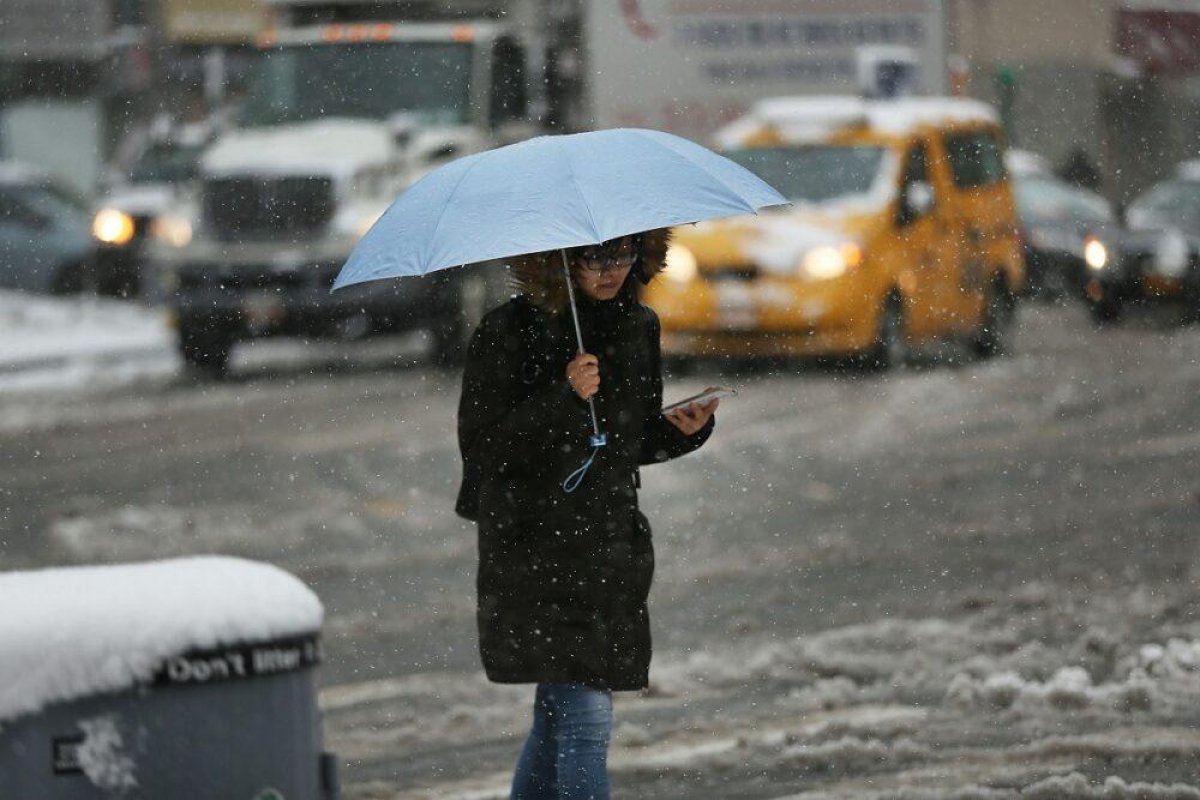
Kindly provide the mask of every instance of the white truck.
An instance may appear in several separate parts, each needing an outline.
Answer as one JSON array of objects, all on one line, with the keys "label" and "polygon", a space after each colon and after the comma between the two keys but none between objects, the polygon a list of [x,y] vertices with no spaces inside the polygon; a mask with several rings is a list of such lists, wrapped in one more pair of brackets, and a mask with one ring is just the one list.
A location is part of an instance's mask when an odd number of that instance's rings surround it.
[{"label": "white truck", "polygon": [[559,130],[645,125],[702,140],[762,96],[855,91],[865,67],[889,67],[873,83],[940,93],[944,84],[942,3],[936,0],[837,2],[825,0],[741,4],[724,0],[446,0],[266,0],[275,22],[264,32],[256,80],[243,103],[239,126],[221,136],[202,158],[194,189],[154,222],[151,255],[172,299],[183,357],[190,366],[223,372],[234,343],[251,336],[288,335],[357,337],[377,332],[425,328],[431,332],[435,360],[452,363],[461,353],[472,320],[481,314],[487,270],[449,270],[426,278],[361,285],[331,295],[328,288],[358,238],[410,182],[450,159],[524,138],[537,130],[530,119],[551,120]]},{"label": "white truck", "polygon": [[380,3],[321,3],[272,0],[278,23],[263,33],[257,72],[235,128],[222,135],[201,157],[197,179],[174,207],[154,220],[151,257],[177,321],[181,354],[189,367],[223,373],[235,342],[249,338],[280,335],[358,337],[380,332],[428,329],[434,359],[450,363],[460,356],[473,312],[465,313],[476,270],[449,270],[422,278],[369,284],[330,294],[330,285],[357,240],[407,184],[448,160],[529,136],[523,43],[510,21],[479,16],[470,20],[391,21],[379,18]]}]

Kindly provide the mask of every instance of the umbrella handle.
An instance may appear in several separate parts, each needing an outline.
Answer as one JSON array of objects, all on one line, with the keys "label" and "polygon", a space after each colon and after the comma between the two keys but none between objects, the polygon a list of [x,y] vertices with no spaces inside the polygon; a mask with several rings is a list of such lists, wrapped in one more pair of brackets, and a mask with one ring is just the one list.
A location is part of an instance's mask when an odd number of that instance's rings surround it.
[{"label": "umbrella handle", "polygon": [[[578,353],[585,353],[584,346],[571,274],[565,249],[559,249],[564,269],[564,275],[567,287],[571,312],[577,341]],[[593,435],[588,442],[594,447],[603,447],[607,439],[606,434],[601,433],[598,426],[598,421],[593,398],[587,399],[593,431]]]}]

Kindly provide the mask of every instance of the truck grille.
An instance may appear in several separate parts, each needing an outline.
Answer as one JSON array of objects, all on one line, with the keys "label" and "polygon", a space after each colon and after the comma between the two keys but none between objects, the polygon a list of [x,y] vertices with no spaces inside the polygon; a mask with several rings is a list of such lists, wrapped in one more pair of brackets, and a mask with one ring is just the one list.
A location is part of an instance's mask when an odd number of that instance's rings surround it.
[{"label": "truck grille", "polygon": [[214,237],[222,241],[257,240],[281,237],[304,239],[319,235],[332,216],[334,208],[333,187],[331,179],[316,177],[287,177],[271,178],[239,176],[207,179],[204,184],[203,209],[205,223]]}]

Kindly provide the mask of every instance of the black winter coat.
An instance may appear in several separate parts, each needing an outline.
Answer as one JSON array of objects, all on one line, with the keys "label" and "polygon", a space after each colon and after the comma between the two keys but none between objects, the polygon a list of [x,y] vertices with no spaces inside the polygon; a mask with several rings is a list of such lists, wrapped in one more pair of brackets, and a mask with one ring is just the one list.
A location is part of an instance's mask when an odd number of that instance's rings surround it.
[{"label": "black winter coat", "polygon": [[473,337],[468,353],[459,413],[459,443],[464,462],[464,484],[458,511],[478,521],[477,617],[482,659],[488,678],[499,683],[575,682],[602,689],[635,690],[647,686],[651,647],[647,602],[654,564],[650,525],[637,507],[638,465],[661,462],[694,451],[710,436],[714,421],[691,437],[684,436],[662,416],[659,327],[656,315],[627,294],[607,303],[580,301],[585,347],[600,359],[601,388],[596,398],[601,430],[609,435],[578,489],[568,494],[562,484],[592,453],[587,405],[574,394],[565,378],[565,368],[577,350],[569,314],[547,314],[521,296],[487,314]]}]

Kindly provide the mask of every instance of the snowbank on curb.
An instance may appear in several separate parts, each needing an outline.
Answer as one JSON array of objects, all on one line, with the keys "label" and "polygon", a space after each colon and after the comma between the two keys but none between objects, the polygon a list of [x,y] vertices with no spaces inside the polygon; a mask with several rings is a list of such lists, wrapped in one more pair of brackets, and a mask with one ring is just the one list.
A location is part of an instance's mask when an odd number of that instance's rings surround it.
[{"label": "snowbank on curb", "polygon": [[[1186,785],[1136,782],[1128,783],[1118,777],[1109,777],[1100,785],[1090,783],[1083,775],[1073,772],[1067,775],[1046,778],[1021,789],[999,789],[975,786],[954,790],[930,790],[914,789],[890,792],[885,796],[890,800],[1200,800],[1200,790]],[[806,794],[782,800],[806,800],[810,795]],[[871,795],[873,799],[882,795]]]},{"label": "snowbank on curb", "polygon": [[[131,365],[138,364],[142,371],[164,372],[176,369],[172,334],[165,322],[164,312],[131,302],[85,297],[56,298],[0,289],[0,387],[22,387],[41,388],[49,385],[80,384],[113,370],[116,363],[121,365],[117,372],[129,374]],[[53,379],[47,377],[46,372],[53,372]]]},{"label": "snowbank on curb", "polygon": [[6,367],[51,359],[168,348],[171,338],[162,312],[129,302],[94,298],[51,298],[0,289],[0,365]]},{"label": "snowbank on curb", "polygon": [[207,556],[137,564],[0,573],[0,608],[7,610],[0,618],[0,721],[36,711],[48,704],[128,688],[151,678],[167,659],[192,650],[305,635],[319,631],[324,611],[316,595],[295,577],[274,566],[227,557]]}]

